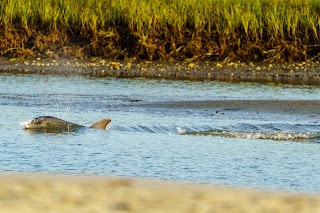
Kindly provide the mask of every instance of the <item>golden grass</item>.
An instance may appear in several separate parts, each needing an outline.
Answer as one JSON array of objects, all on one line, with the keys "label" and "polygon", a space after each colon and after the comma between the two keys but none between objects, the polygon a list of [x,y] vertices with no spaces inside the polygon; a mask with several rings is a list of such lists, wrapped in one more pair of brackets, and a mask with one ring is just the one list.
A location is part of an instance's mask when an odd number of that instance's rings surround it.
[{"label": "golden grass", "polygon": [[[39,31],[61,31],[72,37],[77,36],[80,41],[88,45],[87,49],[91,54],[107,56],[118,55],[124,51],[123,56],[134,56],[167,60],[171,58],[179,59],[183,58],[246,59],[258,60],[263,59],[303,59],[317,57],[319,41],[320,19],[320,2],[316,0],[177,0],[40,0],[2,0],[0,7],[0,26],[2,30],[2,38],[9,29],[16,29],[22,32]],[[31,48],[37,45],[28,38],[26,42],[17,41],[21,48],[27,46]],[[9,45],[0,50],[3,52],[13,47]],[[249,54],[253,56],[251,58],[244,56]],[[130,52],[127,48],[133,48]]]}]

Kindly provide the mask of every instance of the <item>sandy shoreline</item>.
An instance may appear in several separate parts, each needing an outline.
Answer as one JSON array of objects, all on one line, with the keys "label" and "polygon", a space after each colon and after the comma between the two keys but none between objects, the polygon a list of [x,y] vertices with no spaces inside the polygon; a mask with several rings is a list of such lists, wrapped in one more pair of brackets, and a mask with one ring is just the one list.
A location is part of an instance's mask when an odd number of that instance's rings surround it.
[{"label": "sandy shoreline", "polygon": [[241,82],[245,81],[252,82],[275,83],[300,84],[320,85],[320,64],[316,62],[299,62],[277,64],[261,63],[243,63],[239,62],[235,63],[203,62],[205,61],[193,62],[169,62],[131,61],[115,61],[104,59],[40,59],[42,58],[21,60],[19,59],[10,59],[2,57],[0,60],[0,74],[31,74],[54,75],[80,75],[94,77],[142,78],[161,79],[209,81],[214,80],[233,82]]},{"label": "sandy shoreline", "polygon": [[31,212],[35,213],[40,212],[152,212],[200,212],[242,212],[246,213],[255,212],[308,212],[312,213],[320,211],[320,197],[317,195],[309,195],[300,193],[276,192],[238,188],[207,185],[198,185],[129,179],[105,177],[98,177],[42,175],[12,175],[2,174],[0,177],[0,211],[9,213],[18,212]]}]

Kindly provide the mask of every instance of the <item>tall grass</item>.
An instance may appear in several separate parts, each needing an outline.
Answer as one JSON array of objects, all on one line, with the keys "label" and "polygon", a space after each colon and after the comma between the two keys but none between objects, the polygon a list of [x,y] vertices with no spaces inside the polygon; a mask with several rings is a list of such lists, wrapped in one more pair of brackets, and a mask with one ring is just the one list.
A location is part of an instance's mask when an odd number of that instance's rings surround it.
[{"label": "tall grass", "polygon": [[[47,30],[58,31],[64,30],[80,32],[79,36],[96,35],[102,39],[113,37],[122,29],[136,40],[135,48],[144,47],[144,54],[148,54],[148,50],[157,49],[165,55],[171,53],[181,46],[185,51],[190,50],[188,42],[198,36],[202,37],[201,46],[211,45],[204,54],[208,56],[223,54],[228,57],[227,51],[233,50],[237,56],[239,50],[247,48],[250,53],[250,48],[242,45],[260,44],[262,46],[254,49],[260,53],[259,58],[269,57],[263,54],[273,50],[285,41],[286,45],[294,42],[297,47],[303,44],[316,47],[319,43],[320,17],[320,1],[316,0],[28,0],[3,0],[0,4],[0,26],[3,32],[9,29],[38,30],[43,31]],[[156,41],[162,38],[166,40],[171,39],[169,46],[161,49]],[[128,37],[120,34],[117,43],[122,44],[121,39]],[[307,50],[314,55],[317,49]],[[228,41],[223,43],[223,39]],[[158,54],[158,58],[162,57]],[[171,36],[176,38],[169,38]]]}]

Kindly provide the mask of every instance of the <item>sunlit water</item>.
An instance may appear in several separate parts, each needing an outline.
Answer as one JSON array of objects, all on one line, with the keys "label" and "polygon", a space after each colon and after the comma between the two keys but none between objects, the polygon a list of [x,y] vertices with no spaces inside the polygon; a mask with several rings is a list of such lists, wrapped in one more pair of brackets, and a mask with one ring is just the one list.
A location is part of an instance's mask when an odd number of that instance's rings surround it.
[{"label": "sunlit water", "polygon": [[[64,174],[90,174],[120,176],[230,185],[312,192],[320,193],[320,141],[317,121],[320,117],[286,116],[275,114],[263,114],[255,115],[234,111],[223,114],[201,109],[178,109],[148,107],[147,104],[155,102],[240,99],[270,99],[319,100],[320,88],[313,86],[281,86],[246,83],[199,82],[132,79],[95,78],[33,75],[17,76],[0,76],[0,154],[0,172],[20,172]],[[55,134],[51,133],[34,133],[26,131],[18,124],[41,115],[50,115],[83,125],[88,126],[101,119],[107,117],[112,119],[112,129],[108,131],[97,130],[88,128],[73,132]]]}]

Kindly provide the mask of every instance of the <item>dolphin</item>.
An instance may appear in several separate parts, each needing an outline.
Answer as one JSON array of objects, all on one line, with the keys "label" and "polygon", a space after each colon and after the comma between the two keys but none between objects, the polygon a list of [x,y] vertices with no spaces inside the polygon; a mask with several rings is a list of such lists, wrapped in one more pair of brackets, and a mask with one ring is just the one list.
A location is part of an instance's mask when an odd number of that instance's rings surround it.
[{"label": "dolphin", "polygon": [[[51,116],[39,116],[41,117],[37,117],[32,120],[27,122],[21,123],[25,130],[28,130],[38,132],[68,132],[75,131],[81,128],[84,128],[84,126],[80,125],[67,121]],[[108,118],[105,118],[91,125],[90,128],[99,129],[106,129],[106,126],[112,121]]]}]

